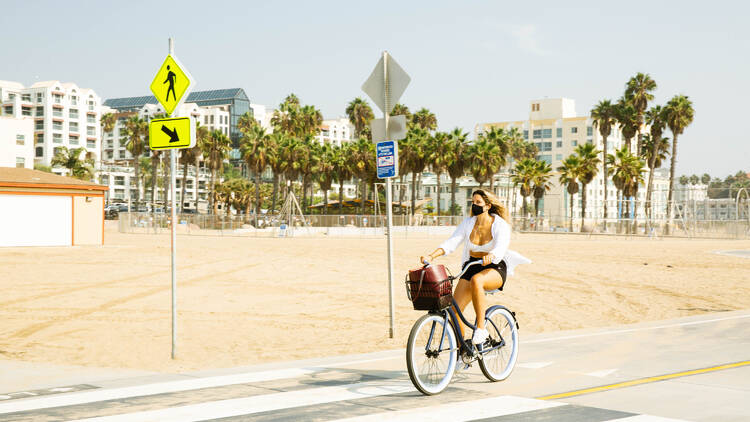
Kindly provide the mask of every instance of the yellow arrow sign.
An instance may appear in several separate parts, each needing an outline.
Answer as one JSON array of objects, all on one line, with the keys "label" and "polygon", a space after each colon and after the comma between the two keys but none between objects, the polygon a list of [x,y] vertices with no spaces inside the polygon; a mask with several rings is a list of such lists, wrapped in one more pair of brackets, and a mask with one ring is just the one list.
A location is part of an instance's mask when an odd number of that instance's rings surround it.
[{"label": "yellow arrow sign", "polygon": [[168,55],[156,75],[150,86],[152,92],[168,114],[172,114],[179,104],[186,98],[193,80],[189,73],[186,69],[175,56]]},{"label": "yellow arrow sign", "polygon": [[192,118],[186,117],[179,118],[157,119],[152,120],[149,125],[149,148],[156,150],[189,148],[195,146],[195,124]]}]

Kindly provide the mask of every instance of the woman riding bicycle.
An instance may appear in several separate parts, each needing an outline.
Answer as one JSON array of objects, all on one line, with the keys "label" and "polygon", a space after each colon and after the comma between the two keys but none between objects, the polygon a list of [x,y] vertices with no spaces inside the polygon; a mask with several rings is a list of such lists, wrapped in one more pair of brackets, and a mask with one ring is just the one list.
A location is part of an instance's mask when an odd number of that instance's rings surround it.
[{"label": "woman riding bicycle", "polygon": [[[532,262],[519,254],[508,249],[512,229],[508,211],[493,194],[480,189],[473,192],[471,216],[465,219],[456,229],[450,238],[445,241],[433,252],[426,257],[420,257],[420,263],[427,263],[442,255],[450,254],[464,241],[466,242],[462,259],[462,270],[472,261],[481,261],[481,265],[472,265],[461,277],[454,293],[454,298],[461,311],[472,301],[476,316],[483,316],[486,308],[484,294],[486,290],[502,289],[508,274],[512,275],[516,264]],[[478,317],[477,327],[472,338],[473,344],[483,344],[488,336],[483,317]],[[463,323],[459,323],[462,336],[464,332]]]}]

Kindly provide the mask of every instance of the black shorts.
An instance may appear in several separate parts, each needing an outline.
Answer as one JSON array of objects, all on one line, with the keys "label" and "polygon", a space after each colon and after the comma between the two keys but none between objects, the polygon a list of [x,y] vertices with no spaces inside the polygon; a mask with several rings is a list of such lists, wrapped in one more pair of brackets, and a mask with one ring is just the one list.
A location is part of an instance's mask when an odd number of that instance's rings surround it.
[{"label": "black shorts", "polygon": [[[497,264],[491,263],[487,266],[479,265],[472,265],[461,277],[461,279],[465,279],[470,281],[473,276],[482,271],[488,268],[496,269],[501,276],[503,283],[500,288],[501,292],[503,288],[506,280],[507,274],[507,266],[504,260]],[[470,259],[464,262],[462,266],[462,271],[470,263],[475,261],[479,261],[481,262],[483,258],[470,257]]]}]

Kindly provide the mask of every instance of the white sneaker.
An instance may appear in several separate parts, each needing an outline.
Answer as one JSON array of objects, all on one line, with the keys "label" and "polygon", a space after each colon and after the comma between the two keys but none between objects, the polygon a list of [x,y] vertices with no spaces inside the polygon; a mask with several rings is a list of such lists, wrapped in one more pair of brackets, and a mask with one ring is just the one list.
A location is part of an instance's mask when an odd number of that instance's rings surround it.
[{"label": "white sneaker", "polygon": [[482,328],[477,328],[474,332],[472,337],[472,341],[473,343],[478,345],[482,344],[486,341],[489,336],[489,334],[487,330]]}]

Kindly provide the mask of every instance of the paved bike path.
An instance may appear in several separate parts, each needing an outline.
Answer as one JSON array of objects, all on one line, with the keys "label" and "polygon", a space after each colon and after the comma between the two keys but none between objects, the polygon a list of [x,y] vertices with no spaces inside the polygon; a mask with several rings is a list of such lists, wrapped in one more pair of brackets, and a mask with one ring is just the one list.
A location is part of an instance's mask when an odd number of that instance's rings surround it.
[{"label": "paved bike path", "polygon": [[[666,418],[689,420],[750,420],[750,406],[745,398],[750,394],[750,365],[738,365],[750,360],[750,311],[717,313],[684,319],[599,329],[524,336],[521,322],[521,348],[517,368],[507,381],[490,384],[476,367],[457,373],[451,386],[439,396],[425,397],[415,391],[406,374],[403,350],[166,376],[139,373],[139,377],[115,377],[109,381],[88,376],[85,383],[23,391],[38,395],[18,395],[19,391],[0,390],[0,420],[107,420],[426,420],[442,414],[445,420],[657,421]],[[570,395],[560,399],[538,400],[553,397],[561,393]],[[724,363],[738,366],[723,368]],[[700,368],[705,372],[688,373]]]}]

